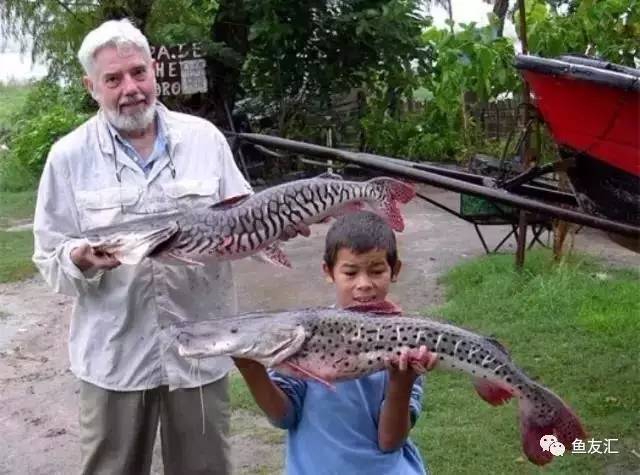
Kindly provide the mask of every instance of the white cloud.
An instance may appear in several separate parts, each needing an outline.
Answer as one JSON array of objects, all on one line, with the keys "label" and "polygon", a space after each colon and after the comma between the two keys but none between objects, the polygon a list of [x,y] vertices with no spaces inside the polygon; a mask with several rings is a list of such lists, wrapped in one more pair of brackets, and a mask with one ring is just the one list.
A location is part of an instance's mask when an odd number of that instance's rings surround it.
[{"label": "white cloud", "polygon": [[[489,19],[488,14],[492,12],[493,5],[480,0],[452,0],[452,10],[453,18],[455,23],[469,23],[474,22],[479,26],[483,26],[489,24]],[[431,9],[431,15],[436,26],[441,27],[445,27],[448,16],[446,9],[433,3]],[[504,32],[504,36],[510,38],[517,39],[516,31],[512,22],[507,18],[505,22]]]},{"label": "white cloud", "polygon": [[34,78],[40,78],[46,75],[47,69],[45,65],[40,63],[33,64],[28,54],[23,54],[15,51],[13,52],[4,52],[0,53],[0,82],[8,82],[12,80],[17,81],[23,81]]}]

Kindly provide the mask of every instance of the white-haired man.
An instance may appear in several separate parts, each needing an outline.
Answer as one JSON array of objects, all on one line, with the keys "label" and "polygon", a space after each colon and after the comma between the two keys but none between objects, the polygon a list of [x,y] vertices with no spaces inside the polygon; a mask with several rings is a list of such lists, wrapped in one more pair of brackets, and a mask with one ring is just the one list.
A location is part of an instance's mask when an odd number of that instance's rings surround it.
[{"label": "white-haired man", "polygon": [[[154,67],[146,37],[127,20],[106,22],[86,36],[77,55],[86,73],[84,84],[100,107],[99,113],[53,145],[40,181],[34,224],[35,247],[33,260],[52,289],[76,297],[70,324],[69,349],[71,368],[80,381],[80,431],[82,474],[149,474],[156,432],[160,420],[163,460],[166,474],[229,474],[230,470],[226,436],[229,422],[228,372],[232,364],[227,358],[203,361],[196,373],[161,337],[163,327],[180,319],[198,319],[236,312],[236,295],[229,263],[203,267],[181,266],[169,267],[147,259],[137,266],[123,266],[112,256],[95,253],[80,236],[86,230],[184,206],[213,203],[252,191],[236,166],[224,136],[211,123],[197,117],[172,112],[156,101]],[[204,406],[201,410],[200,387]]]}]

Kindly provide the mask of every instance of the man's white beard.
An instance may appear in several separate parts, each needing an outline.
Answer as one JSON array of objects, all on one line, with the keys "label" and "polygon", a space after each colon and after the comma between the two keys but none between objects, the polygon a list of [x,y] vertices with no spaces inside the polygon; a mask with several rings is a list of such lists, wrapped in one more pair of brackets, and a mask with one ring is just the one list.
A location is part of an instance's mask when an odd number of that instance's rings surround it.
[{"label": "man's white beard", "polygon": [[155,96],[149,105],[143,110],[130,115],[120,114],[115,110],[104,108],[104,111],[108,120],[116,130],[127,132],[132,132],[144,130],[148,127],[155,118],[156,106]]}]

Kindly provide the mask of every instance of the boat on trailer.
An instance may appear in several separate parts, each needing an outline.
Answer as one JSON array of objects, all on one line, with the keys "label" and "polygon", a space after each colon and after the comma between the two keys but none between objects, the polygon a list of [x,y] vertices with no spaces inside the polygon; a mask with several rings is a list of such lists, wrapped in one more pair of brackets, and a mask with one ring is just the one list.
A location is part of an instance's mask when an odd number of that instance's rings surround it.
[{"label": "boat on trailer", "polygon": [[565,55],[555,59],[520,54],[516,59],[516,67],[521,71],[533,94],[535,106],[546,123],[559,149],[562,158],[568,162],[567,172],[577,200],[584,212],[635,225],[640,225],[640,70],[582,56]]}]

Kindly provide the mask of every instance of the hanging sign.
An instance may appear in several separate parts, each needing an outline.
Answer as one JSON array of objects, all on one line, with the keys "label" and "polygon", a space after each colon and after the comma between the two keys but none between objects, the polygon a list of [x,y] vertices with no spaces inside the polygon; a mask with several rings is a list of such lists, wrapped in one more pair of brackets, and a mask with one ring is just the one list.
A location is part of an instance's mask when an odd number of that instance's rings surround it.
[{"label": "hanging sign", "polygon": [[176,96],[207,92],[206,61],[198,43],[183,43],[175,45],[151,45],[151,54],[156,63],[156,92],[158,96]]}]

